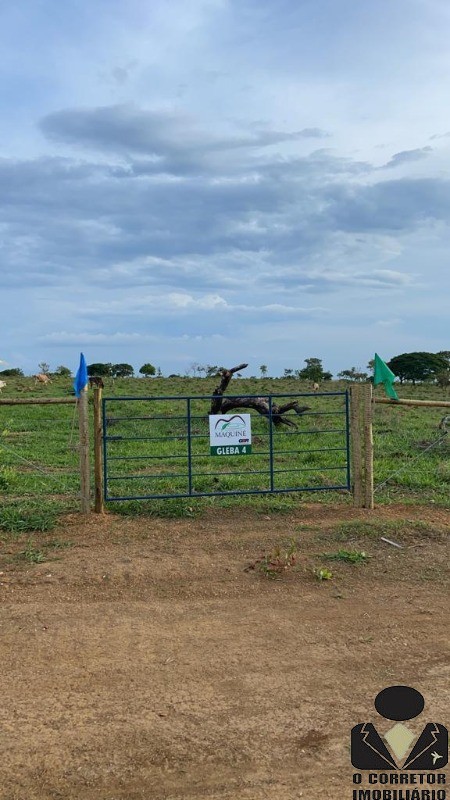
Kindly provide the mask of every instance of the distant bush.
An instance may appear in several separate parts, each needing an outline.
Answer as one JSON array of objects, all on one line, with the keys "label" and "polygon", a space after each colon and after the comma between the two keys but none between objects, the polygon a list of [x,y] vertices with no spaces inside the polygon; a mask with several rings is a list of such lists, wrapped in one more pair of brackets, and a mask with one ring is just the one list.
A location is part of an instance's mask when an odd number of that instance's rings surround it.
[{"label": "distant bush", "polygon": [[23,377],[24,375],[23,371],[19,368],[12,368],[1,371],[0,372],[0,376],[5,377]]},{"label": "distant bush", "polygon": [[72,371],[67,367],[63,365],[59,365],[54,373],[55,376],[68,377],[72,377]]},{"label": "distant bush", "polygon": [[145,376],[146,377],[154,376],[156,372],[156,367],[149,363],[145,363],[147,364],[142,365],[140,369],[139,368],[139,373]]},{"label": "distant bush", "polygon": [[134,371],[132,365],[125,363],[121,363],[117,364],[112,364],[112,376],[116,378],[120,378],[133,377]]},{"label": "distant bush", "polygon": [[102,363],[100,362],[87,365],[88,376],[111,377],[113,374],[113,363]]}]

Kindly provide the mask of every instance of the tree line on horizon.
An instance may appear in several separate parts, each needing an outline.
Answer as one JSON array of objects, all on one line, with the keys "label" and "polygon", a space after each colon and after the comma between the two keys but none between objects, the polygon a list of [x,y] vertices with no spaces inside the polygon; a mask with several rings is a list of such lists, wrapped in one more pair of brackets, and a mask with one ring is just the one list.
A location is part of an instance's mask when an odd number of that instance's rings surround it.
[{"label": "tree line on horizon", "polygon": [[[401,384],[409,381],[414,385],[418,382],[433,382],[442,387],[450,386],[450,351],[439,351],[438,353],[420,352],[405,353],[393,357],[387,364]],[[311,357],[304,360],[306,365],[303,369],[284,369],[283,378],[290,378],[317,383],[333,380],[333,374],[323,369],[322,358]],[[134,367],[127,363],[110,363],[98,362],[87,365],[88,376],[119,378],[135,377]],[[167,377],[171,378],[194,377],[213,377],[223,371],[224,367],[210,364],[204,365],[194,362],[183,375],[173,373]],[[351,367],[336,374],[338,379],[354,382],[364,382],[373,379],[372,375],[355,367]],[[38,366],[41,373],[59,377],[72,377],[72,371],[64,365],[58,366],[54,372],[50,372],[49,363],[41,362]],[[163,377],[161,369],[150,363],[144,363],[139,370],[139,374],[144,377]],[[23,377],[25,373],[19,368],[11,368],[0,371],[0,377]],[[267,365],[263,364],[259,367],[261,378],[269,377]],[[373,373],[374,363],[373,359],[367,363],[367,369]]]}]

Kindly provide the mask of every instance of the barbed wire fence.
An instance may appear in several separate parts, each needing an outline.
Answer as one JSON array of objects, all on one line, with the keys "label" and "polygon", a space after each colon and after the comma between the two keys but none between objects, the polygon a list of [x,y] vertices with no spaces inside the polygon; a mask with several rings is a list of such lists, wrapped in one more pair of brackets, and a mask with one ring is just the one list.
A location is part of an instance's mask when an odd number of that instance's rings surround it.
[{"label": "barbed wire fence", "polygon": [[11,506],[19,504],[44,503],[49,500],[71,510],[78,510],[80,499],[79,435],[77,423],[78,411],[76,398],[32,398],[28,400],[0,399],[0,491],[2,495],[2,504]]},{"label": "barbed wire fence", "polygon": [[[406,432],[394,409],[389,412],[395,417],[389,420],[385,412],[381,417],[375,413],[374,424],[375,446],[375,477],[374,494],[380,495],[384,491],[389,495],[399,490],[415,493],[423,492],[433,484],[436,470],[443,469],[447,463],[449,453],[447,445],[450,441],[448,436],[450,424],[450,415],[442,415],[442,409],[439,402],[414,401],[406,401],[410,411],[413,405],[418,417],[422,414],[421,406],[433,406],[437,416],[428,415],[426,428],[422,423]],[[394,460],[404,462],[392,469],[390,462]],[[422,437],[425,431],[426,439],[419,438],[419,427]],[[442,408],[449,404],[442,400]],[[375,402],[382,402],[384,400],[376,398]],[[402,405],[401,401],[391,405]]]}]

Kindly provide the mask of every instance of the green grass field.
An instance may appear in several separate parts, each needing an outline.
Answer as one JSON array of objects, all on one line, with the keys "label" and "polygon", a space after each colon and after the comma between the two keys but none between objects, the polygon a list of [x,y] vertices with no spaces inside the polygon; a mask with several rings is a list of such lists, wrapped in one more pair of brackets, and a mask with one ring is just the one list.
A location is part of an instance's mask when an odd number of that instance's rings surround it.
[{"label": "green grass field", "polygon": [[[148,401],[140,398],[169,396],[173,397],[209,395],[217,384],[217,378],[107,379],[105,390],[107,426],[108,442],[108,494],[112,497],[182,494],[190,489],[200,495],[223,491],[224,495],[193,498],[138,500],[108,503],[108,507],[115,512],[171,515],[196,514],[206,506],[250,506],[266,511],[286,511],[301,501],[352,503],[350,494],[344,490],[293,492],[289,489],[346,486],[345,396],[310,396],[299,402],[312,408],[302,418],[289,412],[298,429],[283,427],[272,430],[273,484],[282,494],[243,494],[270,488],[270,431],[266,420],[252,411],[252,455],[242,456],[209,456],[208,399],[191,401],[191,440],[192,472],[189,478],[187,466],[187,403],[180,399]],[[0,405],[0,526],[8,530],[47,529],[59,512],[78,509],[78,431],[74,405],[14,406]],[[430,450],[426,449],[443,434],[438,427],[447,409],[441,408],[390,407],[376,404],[374,422],[375,476],[376,502],[434,503],[449,508],[450,470],[450,435]],[[230,383],[228,395],[287,395],[311,391],[311,386],[294,379],[235,379]],[[55,379],[49,387],[34,386],[32,379],[10,378],[1,397],[70,396],[71,379]],[[445,390],[429,385],[399,387],[399,396],[420,399],[448,399]],[[320,391],[343,392],[348,386],[340,382],[327,382]],[[127,396],[139,398],[134,402],[113,399]],[[232,490],[242,494],[229,495]]]}]

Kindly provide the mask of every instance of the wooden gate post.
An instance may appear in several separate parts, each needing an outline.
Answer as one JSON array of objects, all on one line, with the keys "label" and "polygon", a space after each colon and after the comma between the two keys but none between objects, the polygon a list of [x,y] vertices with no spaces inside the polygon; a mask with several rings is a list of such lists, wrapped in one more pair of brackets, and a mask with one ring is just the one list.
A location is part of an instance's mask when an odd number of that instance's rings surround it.
[{"label": "wooden gate post", "polygon": [[82,514],[90,514],[90,469],[89,446],[89,428],[88,405],[88,393],[86,387],[81,393],[78,402],[79,430],[79,448],[80,470],[81,509]]},{"label": "wooden gate post", "polygon": [[94,487],[94,511],[97,513],[104,513],[103,486],[103,463],[102,440],[102,388],[96,385],[94,388]]},{"label": "wooden gate post", "polygon": [[361,427],[361,386],[355,384],[350,389],[350,432],[351,454],[351,470],[353,481],[353,499],[355,507],[360,508],[364,506],[363,497],[363,479]]},{"label": "wooden gate post", "polygon": [[374,509],[374,483],[373,460],[373,430],[372,426],[373,412],[373,394],[372,385],[369,383],[363,386],[363,410],[364,432],[364,507],[370,509]]}]

